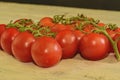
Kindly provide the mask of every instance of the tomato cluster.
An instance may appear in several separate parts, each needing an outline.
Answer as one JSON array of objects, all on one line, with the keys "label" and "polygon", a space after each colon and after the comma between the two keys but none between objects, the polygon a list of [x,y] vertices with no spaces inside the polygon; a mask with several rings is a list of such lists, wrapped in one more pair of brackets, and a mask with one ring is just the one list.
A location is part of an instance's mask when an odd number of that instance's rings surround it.
[{"label": "tomato cluster", "polygon": [[13,56],[17,59],[22,62],[32,62],[32,61],[37,65],[41,67],[50,67],[55,65],[61,61],[63,59],[73,58],[78,52],[83,58],[90,60],[100,60],[108,56],[110,52],[114,52],[117,59],[118,61],[120,58],[120,53],[119,55],[120,49],[120,28],[113,24],[107,24],[103,23],[98,20],[94,20],[93,18],[87,17],[82,14],[81,15],[77,14],[79,15],[71,17],[67,17],[64,15],[56,15],[52,18],[53,17],[44,17],[36,24],[33,20],[25,18],[16,20],[11,22],[7,24],[0,24],[0,46],[1,50],[2,50]]}]

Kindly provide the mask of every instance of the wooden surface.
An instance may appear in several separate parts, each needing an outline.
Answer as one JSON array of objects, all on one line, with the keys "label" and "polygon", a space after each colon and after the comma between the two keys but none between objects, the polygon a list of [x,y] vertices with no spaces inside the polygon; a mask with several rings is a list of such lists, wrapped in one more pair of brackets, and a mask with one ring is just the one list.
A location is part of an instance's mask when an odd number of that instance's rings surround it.
[{"label": "wooden surface", "polygon": [[[89,61],[85,60],[78,55],[74,58],[72,59],[62,60],[60,63],[53,67],[49,68],[41,68],[37,66],[33,63],[23,63],[17,60],[11,56],[6,53],[2,51],[0,51],[0,80],[120,80],[120,62],[117,62],[113,55],[112,54],[110,55],[106,58],[102,60],[98,61]],[[78,13],[82,13],[88,16],[93,17],[102,21],[106,23],[114,23],[120,26],[120,12],[109,11],[101,10],[95,10],[76,8],[59,7],[53,6],[35,5],[22,4],[10,3],[6,3],[0,2],[0,23],[7,23],[11,20],[15,20],[21,18],[30,18],[36,21],[38,21],[41,17],[48,16],[52,16],[56,14],[61,14],[68,13],[68,15],[75,15]]]}]

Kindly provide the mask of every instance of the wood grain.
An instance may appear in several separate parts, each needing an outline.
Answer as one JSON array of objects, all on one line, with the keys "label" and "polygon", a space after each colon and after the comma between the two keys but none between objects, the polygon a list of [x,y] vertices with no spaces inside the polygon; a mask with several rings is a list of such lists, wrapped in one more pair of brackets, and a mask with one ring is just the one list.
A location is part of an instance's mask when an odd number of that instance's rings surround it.
[{"label": "wood grain", "polygon": [[[56,66],[49,68],[41,68],[37,66],[33,63],[23,63],[19,61],[13,57],[2,51],[0,51],[0,80],[119,80],[120,78],[120,62],[117,62],[112,53],[106,58],[102,60],[98,61],[88,61],[81,58],[79,54],[74,57],[76,58],[71,59],[63,60],[58,64]],[[102,21],[106,23],[114,23],[120,26],[120,13],[118,10],[117,12],[113,11],[98,10],[86,9],[78,8],[60,7],[54,6],[36,5],[24,4],[12,3],[8,3],[0,2],[0,23],[7,23],[11,20],[15,20],[21,18],[30,18],[36,21],[36,22],[40,20],[39,19],[45,16],[52,16],[56,14],[64,14],[66,13],[70,15],[75,15],[78,13],[82,13],[88,16],[93,17]]]}]

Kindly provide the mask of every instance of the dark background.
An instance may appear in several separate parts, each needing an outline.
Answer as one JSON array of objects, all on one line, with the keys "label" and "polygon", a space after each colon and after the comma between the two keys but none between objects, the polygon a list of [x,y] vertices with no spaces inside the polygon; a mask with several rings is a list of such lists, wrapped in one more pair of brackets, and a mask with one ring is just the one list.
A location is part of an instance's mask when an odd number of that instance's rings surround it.
[{"label": "dark background", "polygon": [[50,5],[65,6],[72,7],[85,8],[98,9],[111,10],[115,10],[120,11],[120,0],[0,0],[1,1],[8,2],[6,1],[11,2],[25,3],[36,4],[41,4]]}]

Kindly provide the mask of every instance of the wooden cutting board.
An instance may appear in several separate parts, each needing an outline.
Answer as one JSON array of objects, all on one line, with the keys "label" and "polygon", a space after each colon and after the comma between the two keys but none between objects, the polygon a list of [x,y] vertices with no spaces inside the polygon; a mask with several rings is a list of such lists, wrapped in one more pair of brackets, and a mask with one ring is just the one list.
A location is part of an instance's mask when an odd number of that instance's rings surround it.
[{"label": "wooden cutting board", "polygon": [[[75,56],[75,58],[64,60],[63,59],[60,63],[53,67],[49,68],[41,68],[37,66],[33,63],[23,63],[17,60],[11,56],[6,53],[2,51],[0,51],[0,80],[120,80],[120,62],[117,62],[112,53],[106,58],[102,60],[98,61],[89,61],[82,58],[81,58],[79,54]],[[54,6],[36,5],[24,4],[12,3],[8,3],[0,2],[0,23],[7,23],[11,20],[15,20],[21,18],[30,18],[36,21],[36,22],[40,20],[39,19],[45,16],[52,16],[58,14],[62,14],[75,15],[79,13],[81,14],[82,13],[88,16],[92,17],[96,19],[100,19],[102,21],[106,23],[114,23],[120,26],[120,13],[119,11],[115,11],[97,10],[88,9],[76,8],[60,7]]]}]

